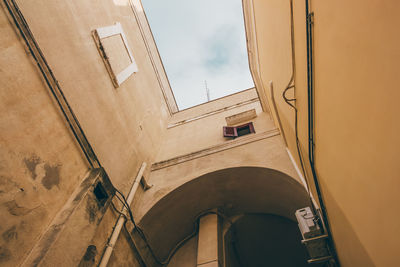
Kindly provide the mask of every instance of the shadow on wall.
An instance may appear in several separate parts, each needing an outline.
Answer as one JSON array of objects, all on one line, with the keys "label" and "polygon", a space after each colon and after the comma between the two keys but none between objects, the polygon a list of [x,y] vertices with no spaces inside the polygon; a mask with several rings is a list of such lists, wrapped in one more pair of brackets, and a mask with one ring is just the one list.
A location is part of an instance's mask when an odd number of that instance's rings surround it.
[{"label": "shadow on wall", "polygon": [[[229,230],[224,237],[226,266],[234,267],[249,266],[247,267],[258,266],[276,266],[289,267],[293,266],[300,267],[304,267],[309,266],[307,262],[308,256],[305,246],[301,244],[301,236],[296,222],[280,216],[265,214],[246,214],[233,223]],[[321,265],[314,265],[317,267]]]},{"label": "shadow on wall", "polygon": [[264,213],[277,215],[295,221],[294,212],[298,209],[310,205],[308,194],[302,185],[293,178],[281,172],[271,169],[256,167],[238,167],[220,170],[203,175],[184,184],[167,195],[159,201],[145,214],[140,222],[141,227],[148,236],[149,241],[155,251],[160,257],[165,258],[172,247],[193,232],[195,218],[201,212],[214,208],[219,208],[227,217],[245,213]]}]

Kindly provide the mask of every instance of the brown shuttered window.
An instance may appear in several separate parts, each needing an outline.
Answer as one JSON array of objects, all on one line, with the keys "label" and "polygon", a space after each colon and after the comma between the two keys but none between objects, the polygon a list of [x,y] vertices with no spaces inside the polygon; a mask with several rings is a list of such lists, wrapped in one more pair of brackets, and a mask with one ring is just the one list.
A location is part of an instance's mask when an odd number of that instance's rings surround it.
[{"label": "brown shuttered window", "polygon": [[245,135],[252,133],[256,133],[255,132],[254,126],[252,122],[241,125],[233,127],[225,126],[223,128],[223,133],[224,137],[237,137]]}]

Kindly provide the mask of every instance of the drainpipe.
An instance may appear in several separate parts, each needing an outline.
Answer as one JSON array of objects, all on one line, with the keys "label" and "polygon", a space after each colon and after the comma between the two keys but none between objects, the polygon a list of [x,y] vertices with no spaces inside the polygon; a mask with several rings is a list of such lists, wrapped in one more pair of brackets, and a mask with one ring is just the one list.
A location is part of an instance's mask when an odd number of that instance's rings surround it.
[{"label": "drainpipe", "polygon": [[[106,267],[113,251],[113,249],[117,241],[122,228],[126,220],[126,216],[120,215],[117,221],[111,236],[107,245],[107,247],[104,253],[100,262],[99,267]],[[129,206],[130,206],[133,199],[141,181],[143,176],[143,174],[147,164],[143,162],[139,171],[135,179],[127,198],[127,202]],[[123,206],[121,213],[125,215],[127,215],[127,210],[125,206]]]},{"label": "drainpipe", "polygon": [[314,110],[314,82],[313,49],[313,23],[314,13],[310,11],[310,5],[309,0],[305,0],[306,21],[307,53],[307,76],[308,98],[308,144],[309,160],[313,178],[315,187],[317,194],[320,206],[320,211],[324,224],[326,230],[330,238],[328,239],[331,247],[333,256],[335,260],[336,266],[341,266],[337,255],[333,238],[325,204],[322,195],[321,189],[319,183],[318,176],[316,172],[315,165],[315,140],[314,136],[315,132],[314,125],[315,124],[314,117],[315,119]]}]

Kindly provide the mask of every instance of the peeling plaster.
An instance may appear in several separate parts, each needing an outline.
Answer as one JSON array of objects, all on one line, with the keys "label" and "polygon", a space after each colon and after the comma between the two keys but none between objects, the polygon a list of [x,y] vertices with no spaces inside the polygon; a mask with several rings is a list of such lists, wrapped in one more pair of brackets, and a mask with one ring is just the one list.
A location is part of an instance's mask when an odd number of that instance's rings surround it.
[{"label": "peeling plaster", "polygon": [[93,223],[95,221],[98,209],[97,203],[93,199],[89,198],[87,200],[86,210],[89,220],[90,223]]}]

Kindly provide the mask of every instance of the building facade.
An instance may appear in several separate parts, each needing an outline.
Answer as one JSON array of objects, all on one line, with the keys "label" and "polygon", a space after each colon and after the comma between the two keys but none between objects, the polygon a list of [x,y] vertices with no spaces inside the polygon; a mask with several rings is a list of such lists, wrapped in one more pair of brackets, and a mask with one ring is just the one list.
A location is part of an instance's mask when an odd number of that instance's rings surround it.
[{"label": "building facade", "polygon": [[[400,185],[397,149],[400,145],[399,139],[397,62],[400,57],[400,44],[398,32],[400,3],[393,0],[343,1],[243,0],[249,62],[256,87],[184,110],[178,110],[140,0],[60,1],[28,1],[2,0],[0,17],[1,45],[0,69],[1,91],[0,213],[3,218],[0,228],[0,266],[167,266],[171,267],[258,266],[397,266],[397,252],[400,247],[400,218],[397,212]],[[310,206],[327,252],[325,257],[312,257],[298,226],[295,211]]]}]

